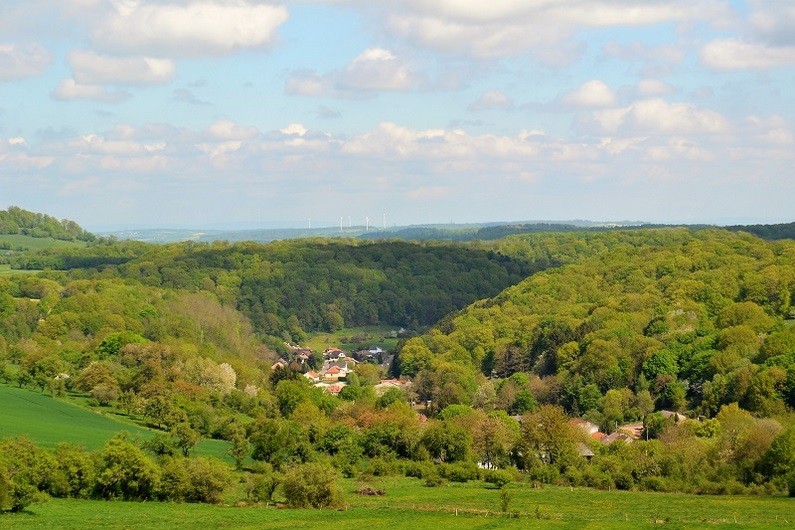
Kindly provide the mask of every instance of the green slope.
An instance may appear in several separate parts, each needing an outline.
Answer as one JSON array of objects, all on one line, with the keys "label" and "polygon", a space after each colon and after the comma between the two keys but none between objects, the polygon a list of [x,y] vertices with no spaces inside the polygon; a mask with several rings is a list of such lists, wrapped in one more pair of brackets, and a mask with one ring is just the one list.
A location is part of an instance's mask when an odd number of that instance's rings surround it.
[{"label": "green slope", "polygon": [[[107,440],[121,431],[128,431],[132,437],[150,438],[154,435],[154,431],[82,408],[74,404],[34,391],[0,384],[0,438],[23,436],[27,436],[43,447],[52,448],[60,442],[71,442],[83,445],[87,450],[96,450],[102,447]],[[203,440],[196,449],[196,453],[231,460],[226,454],[228,443],[218,440]]]}]

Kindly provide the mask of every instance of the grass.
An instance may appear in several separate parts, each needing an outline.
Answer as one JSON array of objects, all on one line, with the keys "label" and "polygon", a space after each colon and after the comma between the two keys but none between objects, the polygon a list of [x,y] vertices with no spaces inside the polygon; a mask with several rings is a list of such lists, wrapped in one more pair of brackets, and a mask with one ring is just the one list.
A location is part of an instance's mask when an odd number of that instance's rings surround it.
[{"label": "grass", "polygon": [[26,270],[12,269],[10,265],[6,264],[0,264],[0,276],[6,275],[19,274],[30,274],[34,273],[41,272],[40,270]]},{"label": "grass", "polygon": [[508,514],[499,512],[499,491],[476,481],[427,489],[418,478],[378,478],[373,484],[387,492],[385,497],[367,497],[354,494],[359,485],[355,479],[342,480],[348,504],[341,510],[294,510],[260,506],[220,506],[162,503],[136,503],[54,499],[32,507],[25,513],[0,515],[0,528],[58,528],[67,529],[90,528],[134,528],[138,529],[173,528],[344,528],[436,529],[545,528],[565,529],[658,528],[791,528],[795,518],[792,499],[777,497],[720,497],[630,492],[608,492],[578,488],[546,487],[538,490],[525,483],[509,486],[511,497]]},{"label": "grass", "polygon": [[[39,445],[46,448],[52,448],[60,442],[73,442],[79,444],[92,451],[101,448],[107,440],[122,431],[128,431],[133,438],[147,439],[154,436],[155,431],[142,427],[131,421],[127,421],[111,413],[98,412],[84,408],[66,399],[54,398],[48,395],[34,390],[18,388],[0,384],[0,438],[22,436],[28,436]],[[228,443],[224,441],[205,439],[200,442],[195,449],[196,454],[211,456],[232,462],[231,458],[227,455]]]},{"label": "grass", "polygon": [[76,247],[82,247],[86,244],[81,241],[66,241],[49,238],[36,238],[24,235],[15,234],[11,235],[0,235],[0,244],[8,243],[12,249],[21,248],[33,251],[55,248]]},{"label": "grass", "polygon": [[396,332],[399,327],[393,326],[364,326],[366,327],[346,328],[333,332],[323,332],[310,334],[304,345],[315,351],[323,352],[328,347],[337,347],[347,352],[353,352],[360,349],[366,349],[375,344],[386,351],[395,351],[399,338],[390,336],[391,332]]}]

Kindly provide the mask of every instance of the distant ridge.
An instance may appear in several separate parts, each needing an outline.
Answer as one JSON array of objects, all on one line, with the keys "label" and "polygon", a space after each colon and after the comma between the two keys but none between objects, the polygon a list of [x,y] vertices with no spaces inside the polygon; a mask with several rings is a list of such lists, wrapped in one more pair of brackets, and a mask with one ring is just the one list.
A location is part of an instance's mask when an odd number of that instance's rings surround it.
[{"label": "distant ridge", "polygon": [[596,222],[584,220],[565,221],[540,221],[410,225],[368,230],[365,226],[353,226],[339,227],[231,230],[148,229],[102,232],[97,235],[120,239],[159,243],[170,243],[184,241],[206,242],[219,241],[237,242],[242,241],[268,242],[279,240],[320,237],[327,238],[397,239],[412,241],[454,241],[493,240],[512,235],[543,232],[582,231],[598,231],[661,228],[681,226],[689,229],[722,228],[732,231],[746,231],[767,240],[795,239],[795,223],[721,226],[706,224],[657,224],[639,221]]}]

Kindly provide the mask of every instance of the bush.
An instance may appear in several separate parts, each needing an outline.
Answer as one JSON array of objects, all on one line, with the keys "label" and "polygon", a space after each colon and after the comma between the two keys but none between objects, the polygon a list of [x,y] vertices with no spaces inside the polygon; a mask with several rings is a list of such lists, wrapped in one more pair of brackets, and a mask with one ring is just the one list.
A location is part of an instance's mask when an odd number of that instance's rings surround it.
[{"label": "bush", "polygon": [[252,474],[247,477],[246,490],[247,498],[253,502],[269,502],[273,500],[273,495],[281,480],[281,476],[274,472],[259,474]]},{"label": "bush", "polygon": [[309,463],[293,467],[284,475],[282,486],[287,503],[290,507],[301,508],[310,507],[319,508],[331,506],[340,506],[342,502],[341,490],[337,484],[337,473],[332,466],[318,463]]},{"label": "bush", "polygon": [[425,487],[437,487],[445,485],[445,480],[441,477],[437,475],[433,475],[427,477],[425,481]]},{"label": "bush", "polygon": [[377,457],[375,458],[371,458],[368,463],[366,473],[375,476],[395,476],[401,474],[401,467],[399,461],[393,458],[385,457]]},{"label": "bush", "polygon": [[116,498],[124,500],[145,500],[154,498],[160,482],[160,469],[141,449],[125,439],[124,433],[109,440],[97,456],[97,477],[94,489],[94,496],[107,499]]},{"label": "bush", "polygon": [[470,480],[476,480],[480,478],[480,470],[475,463],[460,462],[453,464],[441,464],[439,467],[439,472],[441,476],[453,482],[466,482]]},{"label": "bush", "polygon": [[438,474],[433,463],[428,461],[417,462],[413,461],[404,462],[403,468],[403,472],[406,477],[412,477],[421,479],[438,475]]},{"label": "bush", "polygon": [[488,470],[483,473],[484,477],[483,478],[486,483],[493,484],[499,489],[510,483],[514,480],[514,476],[510,471],[504,470]]}]

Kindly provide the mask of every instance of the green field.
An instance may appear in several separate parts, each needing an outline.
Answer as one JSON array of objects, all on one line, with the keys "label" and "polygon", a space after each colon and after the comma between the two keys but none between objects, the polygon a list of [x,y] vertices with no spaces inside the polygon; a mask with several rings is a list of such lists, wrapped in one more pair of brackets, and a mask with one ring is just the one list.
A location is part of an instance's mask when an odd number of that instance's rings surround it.
[{"label": "green field", "polygon": [[11,269],[10,265],[6,264],[0,264],[0,276],[14,274],[29,274],[38,272],[42,271],[34,270],[27,270]]},{"label": "green field", "polygon": [[511,485],[510,517],[499,511],[499,491],[476,482],[431,488],[424,487],[419,479],[401,478],[377,479],[373,485],[387,491],[384,497],[366,497],[355,494],[358,485],[354,479],[344,481],[347,505],[342,510],[294,510],[260,506],[217,506],[193,504],[137,503],[54,499],[31,507],[25,513],[0,515],[0,528],[137,528],[345,528],[392,529],[551,528],[570,529],[651,528],[791,528],[795,522],[795,500],[781,497],[720,497],[627,492],[612,492],[554,487],[539,489],[526,485]]},{"label": "green field", "polygon": [[[84,247],[85,243],[81,241],[70,241],[58,240],[51,238],[36,238],[24,235],[15,234],[11,235],[0,235],[0,244],[8,243],[12,249],[23,248],[26,250],[41,250],[55,248],[78,247]],[[3,252],[8,252],[4,250]]]},{"label": "green field", "polygon": [[310,348],[314,351],[322,353],[327,347],[336,347],[350,353],[360,349],[366,349],[372,345],[376,345],[387,351],[395,352],[399,338],[389,336],[391,332],[396,332],[399,326],[365,326],[367,327],[346,328],[333,332],[323,332],[310,334],[306,341],[302,345]]},{"label": "green field", "polygon": [[[83,408],[66,400],[53,398],[48,395],[28,389],[22,389],[6,385],[0,385],[0,438],[20,436],[27,436],[43,447],[52,448],[60,442],[72,442],[80,444],[89,450],[96,450],[102,447],[106,441],[120,431],[128,431],[132,437],[151,438],[155,432],[130,422],[126,422],[111,413],[107,415]],[[216,440],[202,440],[194,451],[198,454],[214,456],[232,462],[231,458],[227,455],[228,446],[227,442]]]}]

